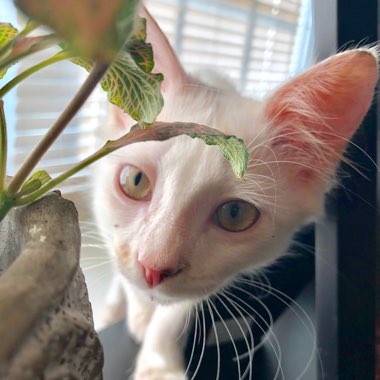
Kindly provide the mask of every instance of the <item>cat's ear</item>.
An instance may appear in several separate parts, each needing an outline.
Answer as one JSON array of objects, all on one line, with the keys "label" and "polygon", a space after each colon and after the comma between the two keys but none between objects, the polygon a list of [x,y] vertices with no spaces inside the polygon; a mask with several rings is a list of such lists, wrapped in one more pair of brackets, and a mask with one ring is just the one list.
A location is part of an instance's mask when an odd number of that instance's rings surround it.
[{"label": "cat's ear", "polygon": [[190,80],[178,59],[167,38],[151,15],[145,7],[141,6],[137,15],[146,19],[147,27],[147,42],[151,44],[153,49],[154,59],[155,65],[154,63],[153,73],[162,73],[164,76],[164,80],[161,86],[161,89],[163,93],[171,91],[173,92],[180,88]]},{"label": "cat's ear", "polygon": [[264,114],[271,131],[272,148],[279,159],[300,163],[299,167],[304,178],[311,178],[318,173],[333,172],[347,145],[349,140],[361,123],[371,104],[377,80],[378,64],[376,51],[369,49],[357,49],[338,54],[316,65],[304,73],[293,79],[278,90],[267,100],[264,110]]}]

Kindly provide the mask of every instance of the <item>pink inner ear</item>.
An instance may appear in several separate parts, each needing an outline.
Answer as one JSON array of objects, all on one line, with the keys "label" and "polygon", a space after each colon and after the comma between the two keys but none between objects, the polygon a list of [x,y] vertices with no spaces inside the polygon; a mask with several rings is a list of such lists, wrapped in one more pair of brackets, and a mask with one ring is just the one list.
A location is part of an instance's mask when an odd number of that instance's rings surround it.
[{"label": "pink inner ear", "polygon": [[[319,64],[292,80],[277,91],[268,101],[265,108],[266,117],[273,124],[273,128],[279,128],[278,134],[292,136],[292,131],[297,125],[298,131],[300,125],[316,138],[327,145],[339,156],[346,147],[347,142],[361,123],[371,104],[373,95],[377,80],[377,60],[370,50],[354,50],[339,54]],[[294,138],[292,143],[300,146],[308,142]]]}]

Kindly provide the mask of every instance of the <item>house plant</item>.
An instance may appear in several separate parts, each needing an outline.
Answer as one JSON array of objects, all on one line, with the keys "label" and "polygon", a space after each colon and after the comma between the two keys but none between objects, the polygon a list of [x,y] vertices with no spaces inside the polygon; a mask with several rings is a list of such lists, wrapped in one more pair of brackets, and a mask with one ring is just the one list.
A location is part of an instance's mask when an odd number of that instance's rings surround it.
[{"label": "house plant", "polygon": [[[103,156],[128,144],[148,140],[163,140],[182,134],[203,139],[208,144],[218,144],[225,157],[229,159],[236,174],[242,177],[247,166],[248,156],[242,141],[206,127],[189,123],[154,123],[163,105],[160,87],[163,75],[151,73],[154,65],[152,47],[146,43],[145,22],[135,16],[138,5],[137,0],[83,0],[79,3],[74,0],[15,0],[16,5],[31,18],[20,32],[8,23],[0,24],[0,77],[5,76],[8,68],[23,57],[57,43],[62,50],[50,58],[30,68],[8,81],[0,90],[0,312],[2,316],[0,352],[0,377],[9,379],[42,377],[47,379],[78,378],[101,379],[102,351],[93,328],[92,318],[85,285],[79,265],[80,235],[75,207],[55,193],[39,198],[77,172]],[[12,179],[7,180],[7,128],[3,105],[3,96],[27,77],[49,65],[68,58],[89,71],[89,76],[67,107]],[[108,142],[98,151],[55,179],[42,169],[32,174],[34,167],[75,115],[98,83],[107,91],[109,100],[130,114],[138,122],[129,133],[117,140]],[[50,27],[51,32],[35,36],[30,36],[41,24]]]}]

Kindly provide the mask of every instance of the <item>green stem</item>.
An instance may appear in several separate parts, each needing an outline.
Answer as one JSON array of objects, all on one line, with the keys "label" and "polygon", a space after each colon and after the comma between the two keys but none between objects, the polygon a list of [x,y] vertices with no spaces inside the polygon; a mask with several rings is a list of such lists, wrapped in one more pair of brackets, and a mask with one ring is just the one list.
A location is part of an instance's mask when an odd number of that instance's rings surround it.
[{"label": "green stem", "polygon": [[3,100],[0,99],[0,192],[4,190],[5,184],[6,171],[7,163],[7,132],[5,116],[4,111],[4,104]]},{"label": "green stem", "polygon": [[36,22],[33,20],[29,19],[25,25],[24,29],[21,30],[19,34],[19,36],[25,36],[27,35],[40,26],[41,24]]},{"label": "green stem", "polygon": [[16,205],[19,206],[28,204],[32,202],[51,190],[58,185],[74,175],[86,167],[97,161],[101,158],[107,155],[117,149],[105,149],[103,148],[98,151],[82,161],[78,164],[64,173],[48,182],[36,191],[28,195],[23,197],[16,200]]},{"label": "green stem", "polygon": [[36,72],[52,64],[71,58],[73,55],[67,52],[63,51],[54,56],[35,65],[29,68],[15,77],[0,89],[0,99],[4,97],[8,92],[16,86],[22,81]]},{"label": "green stem", "polygon": [[101,63],[95,63],[89,75],[77,93],[57,120],[35,148],[27,159],[13,178],[8,187],[8,191],[9,195],[13,196],[17,193],[36,165],[72,119],[83,105],[103,76],[109,67],[109,64]]}]

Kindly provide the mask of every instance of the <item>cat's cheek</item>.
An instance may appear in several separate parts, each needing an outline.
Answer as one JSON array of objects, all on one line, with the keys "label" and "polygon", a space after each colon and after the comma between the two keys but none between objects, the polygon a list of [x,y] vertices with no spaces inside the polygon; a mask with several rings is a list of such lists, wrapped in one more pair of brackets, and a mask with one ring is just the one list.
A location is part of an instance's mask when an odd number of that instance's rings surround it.
[{"label": "cat's cheek", "polygon": [[142,276],[139,270],[136,260],[133,255],[133,251],[128,246],[124,245],[122,246],[114,247],[115,259],[117,267],[120,273],[128,280],[136,285],[142,285]]}]

